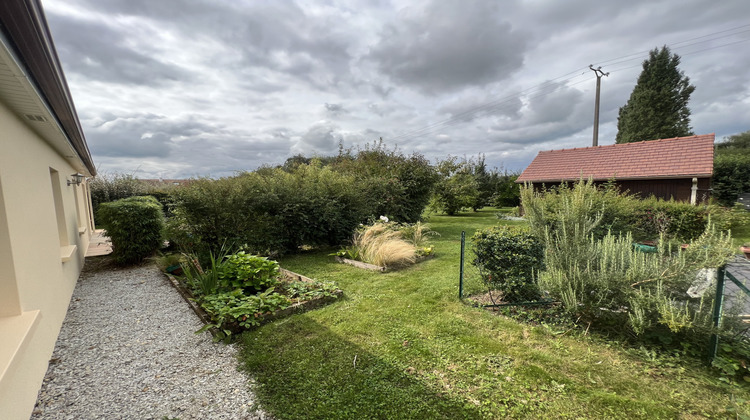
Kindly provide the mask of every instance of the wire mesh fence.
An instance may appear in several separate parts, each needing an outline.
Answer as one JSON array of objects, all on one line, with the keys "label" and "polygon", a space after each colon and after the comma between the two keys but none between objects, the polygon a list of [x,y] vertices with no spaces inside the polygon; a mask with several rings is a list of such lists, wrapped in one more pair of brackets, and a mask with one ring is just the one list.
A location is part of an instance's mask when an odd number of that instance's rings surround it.
[{"label": "wire mesh fence", "polygon": [[[717,329],[726,318],[743,324],[733,329],[738,332],[729,340],[742,341],[750,345],[750,262],[745,258],[736,257],[733,261],[718,270],[714,292],[713,324]],[[719,336],[715,333],[711,338],[709,346],[709,360],[713,360],[719,353]]]}]

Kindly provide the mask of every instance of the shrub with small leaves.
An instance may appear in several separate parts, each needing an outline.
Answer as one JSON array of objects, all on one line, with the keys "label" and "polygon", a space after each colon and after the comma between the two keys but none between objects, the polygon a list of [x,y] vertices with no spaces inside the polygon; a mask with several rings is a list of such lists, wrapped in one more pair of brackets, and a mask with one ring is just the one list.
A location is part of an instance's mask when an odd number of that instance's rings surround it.
[{"label": "shrub with small leaves", "polygon": [[111,238],[113,250],[113,256],[118,264],[131,264],[140,262],[160,248],[163,242],[163,233],[165,222],[162,207],[157,200],[149,196],[144,197],[131,197],[107,203],[102,203],[97,214],[97,218],[105,230],[105,235]]},{"label": "shrub with small leaves", "polygon": [[539,293],[533,278],[535,272],[543,268],[544,245],[525,228],[514,226],[497,226],[478,231],[472,238],[475,257],[473,263],[480,271],[485,282],[490,286],[502,291],[506,301],[515,301],[532,300],[538,297]]}]

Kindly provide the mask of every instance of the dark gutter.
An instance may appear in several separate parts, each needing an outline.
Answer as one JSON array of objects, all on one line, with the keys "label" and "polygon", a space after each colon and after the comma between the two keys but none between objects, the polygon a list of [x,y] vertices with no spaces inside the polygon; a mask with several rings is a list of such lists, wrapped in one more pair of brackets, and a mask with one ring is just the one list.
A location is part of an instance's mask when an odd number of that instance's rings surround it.
[{"label": "dark gutter", "polygon": [[10,43],[16,55],[21,61],[26,71],[45,101],[83,163],[92,175],[96,175],[96,169],[85,139],[54,45],[44,14],[40,0],[0,0],[0,28]]},{"label": "dark gutter", "polygon": [[[684,174],[682,175],[671,175],[653,176],[631,177],[620,178],[615,176],[606,178],[592,178],[592,181],[598,182],[603,181],[609,181],[610,179],[614,179],[614,181],[635,181],[658,180],[677,180],[689,178],[696,178],[703,179],[712,177],[712,174]],[[562,182],[576,182],[582,179],[580,178],[550,179],[516,180],[515,183],[522,184],[529,182],[529,183]],[[590,178],[583,177],[584,182]]]}]

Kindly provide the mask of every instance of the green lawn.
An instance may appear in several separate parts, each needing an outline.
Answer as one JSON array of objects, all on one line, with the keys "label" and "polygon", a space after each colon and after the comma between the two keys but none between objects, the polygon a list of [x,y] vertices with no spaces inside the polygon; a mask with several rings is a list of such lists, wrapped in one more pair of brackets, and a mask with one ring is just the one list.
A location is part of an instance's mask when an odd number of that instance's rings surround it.
[{"label": "green lawn", "polygon": [[545,326],[531,326],[466,305],[457,299],[460,233],[505,222],[495,218],[493,209],[451,217],[434,215],[428,223],[442,235],[433,239],[437,256],[405,270],[386,273],[369,272],[335,262],[326,250],[285,257],[281,266],[319,280],[335,280],[344,291],[346,298],[327,307],[271,323],[241,336],[241,361],[257,382],[256,393],[259,404],[276,418],[305,419],[522,418],[729,418],[730,396],[747,391],[723,385],[701,365],[683,366],[648,359],[614,345],[576,333],[559,331]]}]

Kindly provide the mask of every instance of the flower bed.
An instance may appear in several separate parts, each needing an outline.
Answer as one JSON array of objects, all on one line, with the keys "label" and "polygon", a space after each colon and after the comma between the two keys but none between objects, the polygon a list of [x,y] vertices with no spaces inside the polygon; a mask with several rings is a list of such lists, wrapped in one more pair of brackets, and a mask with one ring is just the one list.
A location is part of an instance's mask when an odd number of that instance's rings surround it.
[{"label": "flower bed", "polygon": [[332,283],[319,282],[291,271],[279,268],[277,262],[258,257],[240,253],[211,260],[212,268],[204,271],[195,258],[187,255],[188,262],[182,264],[185,275],[178,277],[165,272],[170,281],[206,325],[200,331],[209,330],[217,339],[226,338],[237,333],[295,313],[304,312],[331,302],[342,296],[343,292]]}]

